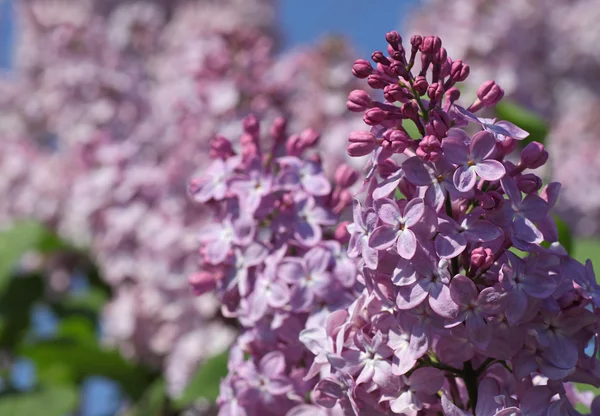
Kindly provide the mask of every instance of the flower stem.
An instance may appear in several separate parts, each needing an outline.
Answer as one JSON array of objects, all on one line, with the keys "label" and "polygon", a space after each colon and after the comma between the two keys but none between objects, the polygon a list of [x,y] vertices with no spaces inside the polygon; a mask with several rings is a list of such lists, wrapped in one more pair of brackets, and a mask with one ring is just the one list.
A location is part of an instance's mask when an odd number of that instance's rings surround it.
[{"label": "flower stem", "polygon": [[478,397],[478,375],[474,369],[473,369],[471,361],[464,362],[463,373],[463,380],[464,380],[469,398],[470,406],[473,412],[473,416],[476,416],[475,411],[477,403]]}]

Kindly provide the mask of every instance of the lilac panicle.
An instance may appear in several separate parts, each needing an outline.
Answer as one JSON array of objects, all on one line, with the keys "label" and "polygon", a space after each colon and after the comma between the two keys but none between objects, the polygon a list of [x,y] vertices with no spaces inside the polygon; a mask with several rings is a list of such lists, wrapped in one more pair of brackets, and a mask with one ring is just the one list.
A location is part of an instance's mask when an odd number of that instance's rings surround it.
[{"label": "lilac panicle", "polygon": [[[343,313],[363,287],[356,279],[356,267],[337,238],[348,242],[346,234],[338,232],[335,226],[340,220],[340,214],[350,207],[349,189],[357,180],[358,174],[346,165],[338,167],[333,184],[326,176],[319,160],[313,153],[316,140],[308,140],[300,147],[296,146],[298,138],[316,137],[312,130],[286,138],[284,131],[275,132],[270,142],[261,140],[257,118],[250,116],[244,120],[241,147],[236,151],[231,143],[224,145],[226,138],[218,137],[219,146],[233,150],[224,154],[215,154],[211,163],[198,177],[191,180],[189,190],[192,197],[214,212],[213,220],[199,231],[200,271],[190,276],[189,282],[197,295],[215,288],[222,303],[222,314],[237,319],[242,329],[230,356],[230,373],[223,381],[218,402],[222,415],[263,415],[342,414],[341,405],[334,405],[333,414],[318,408],[319,398],[306,400],[316,383],[315,374],[326,376],[331,373],[327,352],[332,349],[339,332],[339,324],[346,317],[328,313],[338,310]],[[385,381],[392,364],[382,373],[373,369],[370,361],[365,363],[365,379],[372,371]],[[355,250],[368,249],[365,238],[353,236]],[[387,359],[393,351],[378,337],[372,347],[388,349]],[[262,148],[271,149],[264,154]],[[254,135],[252,140],[243,139]]]},{"label": "lilac panicle", "polygon": [[[528,133],[507,122],[482,118],[476,113],[501,101],[505,91],[493,80],[482,83],[475,101],[461,106],[456,85],[468,78],[469,70],[464,62],[451,60],[439,38],[414,36],[406,47],[396,32],[387,33],[387,54],[377,51],[372,54],[373,65],[361,59],[352,68],[355,77],[366,78],[372,88],[384,91],[382,96],[354,90],[347,101],[350,111],[363,112],[368,131],[350,133],[348,151],[350,156],[370,155],[363,185],[354,202],[353,222],[346,227],[350,233],[349,256],[356,260],[362,291],[344,312],[337,311],[327,327],[302,331],[301,339],[320,364],[308,374],[316,383],[316,403],[329,408],[339,405],[349,414],[458,415],[580,415],[574,408],[577,399],[570,381],[600,386],[597,358],[600,294],[590,262],[585,266],[568,256],[558,241],[556,226],[549,213],[558,200],[559,183],[542,188],[541,179],[529,170],[543,166],[549,155],[541,144],[533,142],[517,157],[509,156]],[[406,140],[404,134],[408,126],[419,132]],[[394,137],[402,137],[402,145],[394,145]]]}]

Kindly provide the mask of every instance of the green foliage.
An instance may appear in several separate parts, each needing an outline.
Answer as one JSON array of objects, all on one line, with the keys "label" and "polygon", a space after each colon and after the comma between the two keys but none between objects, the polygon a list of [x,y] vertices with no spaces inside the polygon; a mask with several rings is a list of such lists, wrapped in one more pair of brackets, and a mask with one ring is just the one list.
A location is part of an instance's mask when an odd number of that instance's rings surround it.
[{"label": "green foliage", "polygon": [[411,138],[416,139],[420,139],[422,136],[414,122],[410,120],[404,120],[402,123],[403,128],[404,128]]},{"label": "green foliage", "polygon": [[600,240],[594,239],[577,239],[574,244],[573,257],[579,261],[583,263],[588,259],[591,260],[595,267],[596,274],[600,276]]},{"label": "green foliage", "polygon": [[128,410],[125,416],[163,416],[167,413],[166,408],[168,405],[168,399],[166,393],[165,379],[159,378],[147,388],[140,400]]},{"label": "green foliage", "polygon": [[192,404],[198,399],[202,397],[212,402],[215,401],[219,393],[219,381],[227,375],[227,371],[228,353],[225,352],[208,359],[197,371],[193,377],[182,395],[175,401],[175,405],[179,408],[183,408]]},{"label": "green foliage", "polygon": [[46,416],[63,416],[68,413],[73,411],[77,405],[78,393],[75,388],[61,385],[59,386],[47,386],[31,392],[16,394],[7,394],[0,397],[0,415],[13,416],[43,415]]},{"label": "green foliage", "polygon": [[533,141],[544,143],[546,137],[549,131],[548,123],[541,117],[535,113],[514,102],[508,100],[504,100],[497,104],[495,108],[497,117],[502,120],[508,121],[514,124],[530,133],[529,136],[520,143],[524,146]]}]

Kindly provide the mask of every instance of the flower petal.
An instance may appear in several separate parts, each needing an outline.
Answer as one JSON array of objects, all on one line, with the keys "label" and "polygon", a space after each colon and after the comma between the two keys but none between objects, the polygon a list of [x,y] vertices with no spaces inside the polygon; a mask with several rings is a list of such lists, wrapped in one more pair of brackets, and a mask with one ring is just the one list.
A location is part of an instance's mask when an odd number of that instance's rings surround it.
[{"label": "flower petal", "polygon": [[474,188],[477,180],[474,166],[462,165],[458,167],[453,176],[453,181],[454,185],[458,191],[463,192],[467,192]]},{"label": "flower petal", "polygon": [[475,164],[475,172],[483,179],[490,181],[495,181],[501,179],[505,175],[506,171],[505,167],[501,162],[494,160],[484,160]]}]

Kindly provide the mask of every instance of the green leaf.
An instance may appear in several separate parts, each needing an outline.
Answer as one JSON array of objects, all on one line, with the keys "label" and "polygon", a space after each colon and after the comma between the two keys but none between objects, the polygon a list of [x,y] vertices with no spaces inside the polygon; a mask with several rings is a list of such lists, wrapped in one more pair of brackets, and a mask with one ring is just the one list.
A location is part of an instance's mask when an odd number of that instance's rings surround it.
[{"label": "green leaf", "polygon": [[41,240],[49,233],[41,224],[30,221],[17,223],[9,229],[0,232],[0,292],[4,290],[8,284],[18,261],[19,261],[23,254],[30,250],[36,249]]},{"label": "green leaf", "polygon": [[[584,392],[588,391],[593,392],[594,396],[598,396],[600,393],[600,389],[590,385],[581,383],[575,383],[575,385],[576,389],[580,392]],[[580,403],[579,402],[576,406],[576,410],[584,414],[588,414],[591,410],[586,406]]]},{"label": "green leaf", "polygon": [[528,137],[522,141],[522,145],[524,146],[530,142],[535,141],[543,143],[549,131],[548,123],[541,117],[535,113],[516,103],[508,100],[504,100],[497,104],[495,108],[497,117],[502,120],[508,121],[514,124],[530,133]]},{"label": "green leaf", "polygon": [[394,195],[396,200],[406,199],[403,193],[401,192],[399,188],[398,187],[395,191]]},{"label": "green leaf", "polygon": [[0,347],[5,347],[11,349],[20,342],[27,332],[29,327],[30,322],[31,310],[34,304],[42,298],[44,291],[43,279],[39,276],[27,276],[27,277],[10,278],[4,291],[0,291]]},{"label": "green leaf", "polygon": [[404,128],[411,138],[416,139],[420,139],[422,136],[414,122],[410,120],[404,120],[402,123],[403,128]]},{"label": "green leaf", "polygon": [[165,414],[164,410],[167,403],[166,388],[164,379],[160,378],[153,382],[144,393],[140,400],[126,412],[125,416],[161,416]]},{"label": "green leaf", "polygon": [[78,396],[78,392],[74,387],[59,386],[48,386],[37,391],[20,394],[11,394],[0,397],[0,415],[13,416],[39,415],[50,416],[63,416],[74,410],[77,404]]},{"label": "green leaf", "polygon": [[[56,339],[23,346],[18,350],[18,354],[32,360],[40,371],[46,371],[49,366],[59,364],[67,368],[73,380],[78,383],[88,376],[98,375],[107,377],[117,382],[132,399],[137,400],[143,393],[153,378],[149,371],[126,360],[116,351],[102,348],[96,343],[86,342],[75,339]],[[74,332],[74,325],[68,330]],[[74,338],[82,337],[80,334]],[[82,327],[78,327],[80,332]]]},{"label": "green leaf", "polygon": [[587,259],[591,260],[595,267],[596,274],[600,277],[598,267],[600,264],[600,240],[592,239],[578,239],[574,241],[573,252],[573,257],[584,264]]},{"label": "green leaf", "polygon": [[[560,244],[564,247],[567,252],[572,255],[573,251],[573,238],[569,227],[567,223],[563,221],[559,216],[553,215],[557,227],[559,239]],[[547,248],[551,246],[548,242],[544,241],[542,245]]]},{"label": "green leaf", "polygon": [[228,352],[224,352],[211,358],[204,363],[197,371],[181,396],[175,400],[175,405],[180,409],[190,405],[202,397],[214,403],[219,393],[219,381],[227,375]]}]

